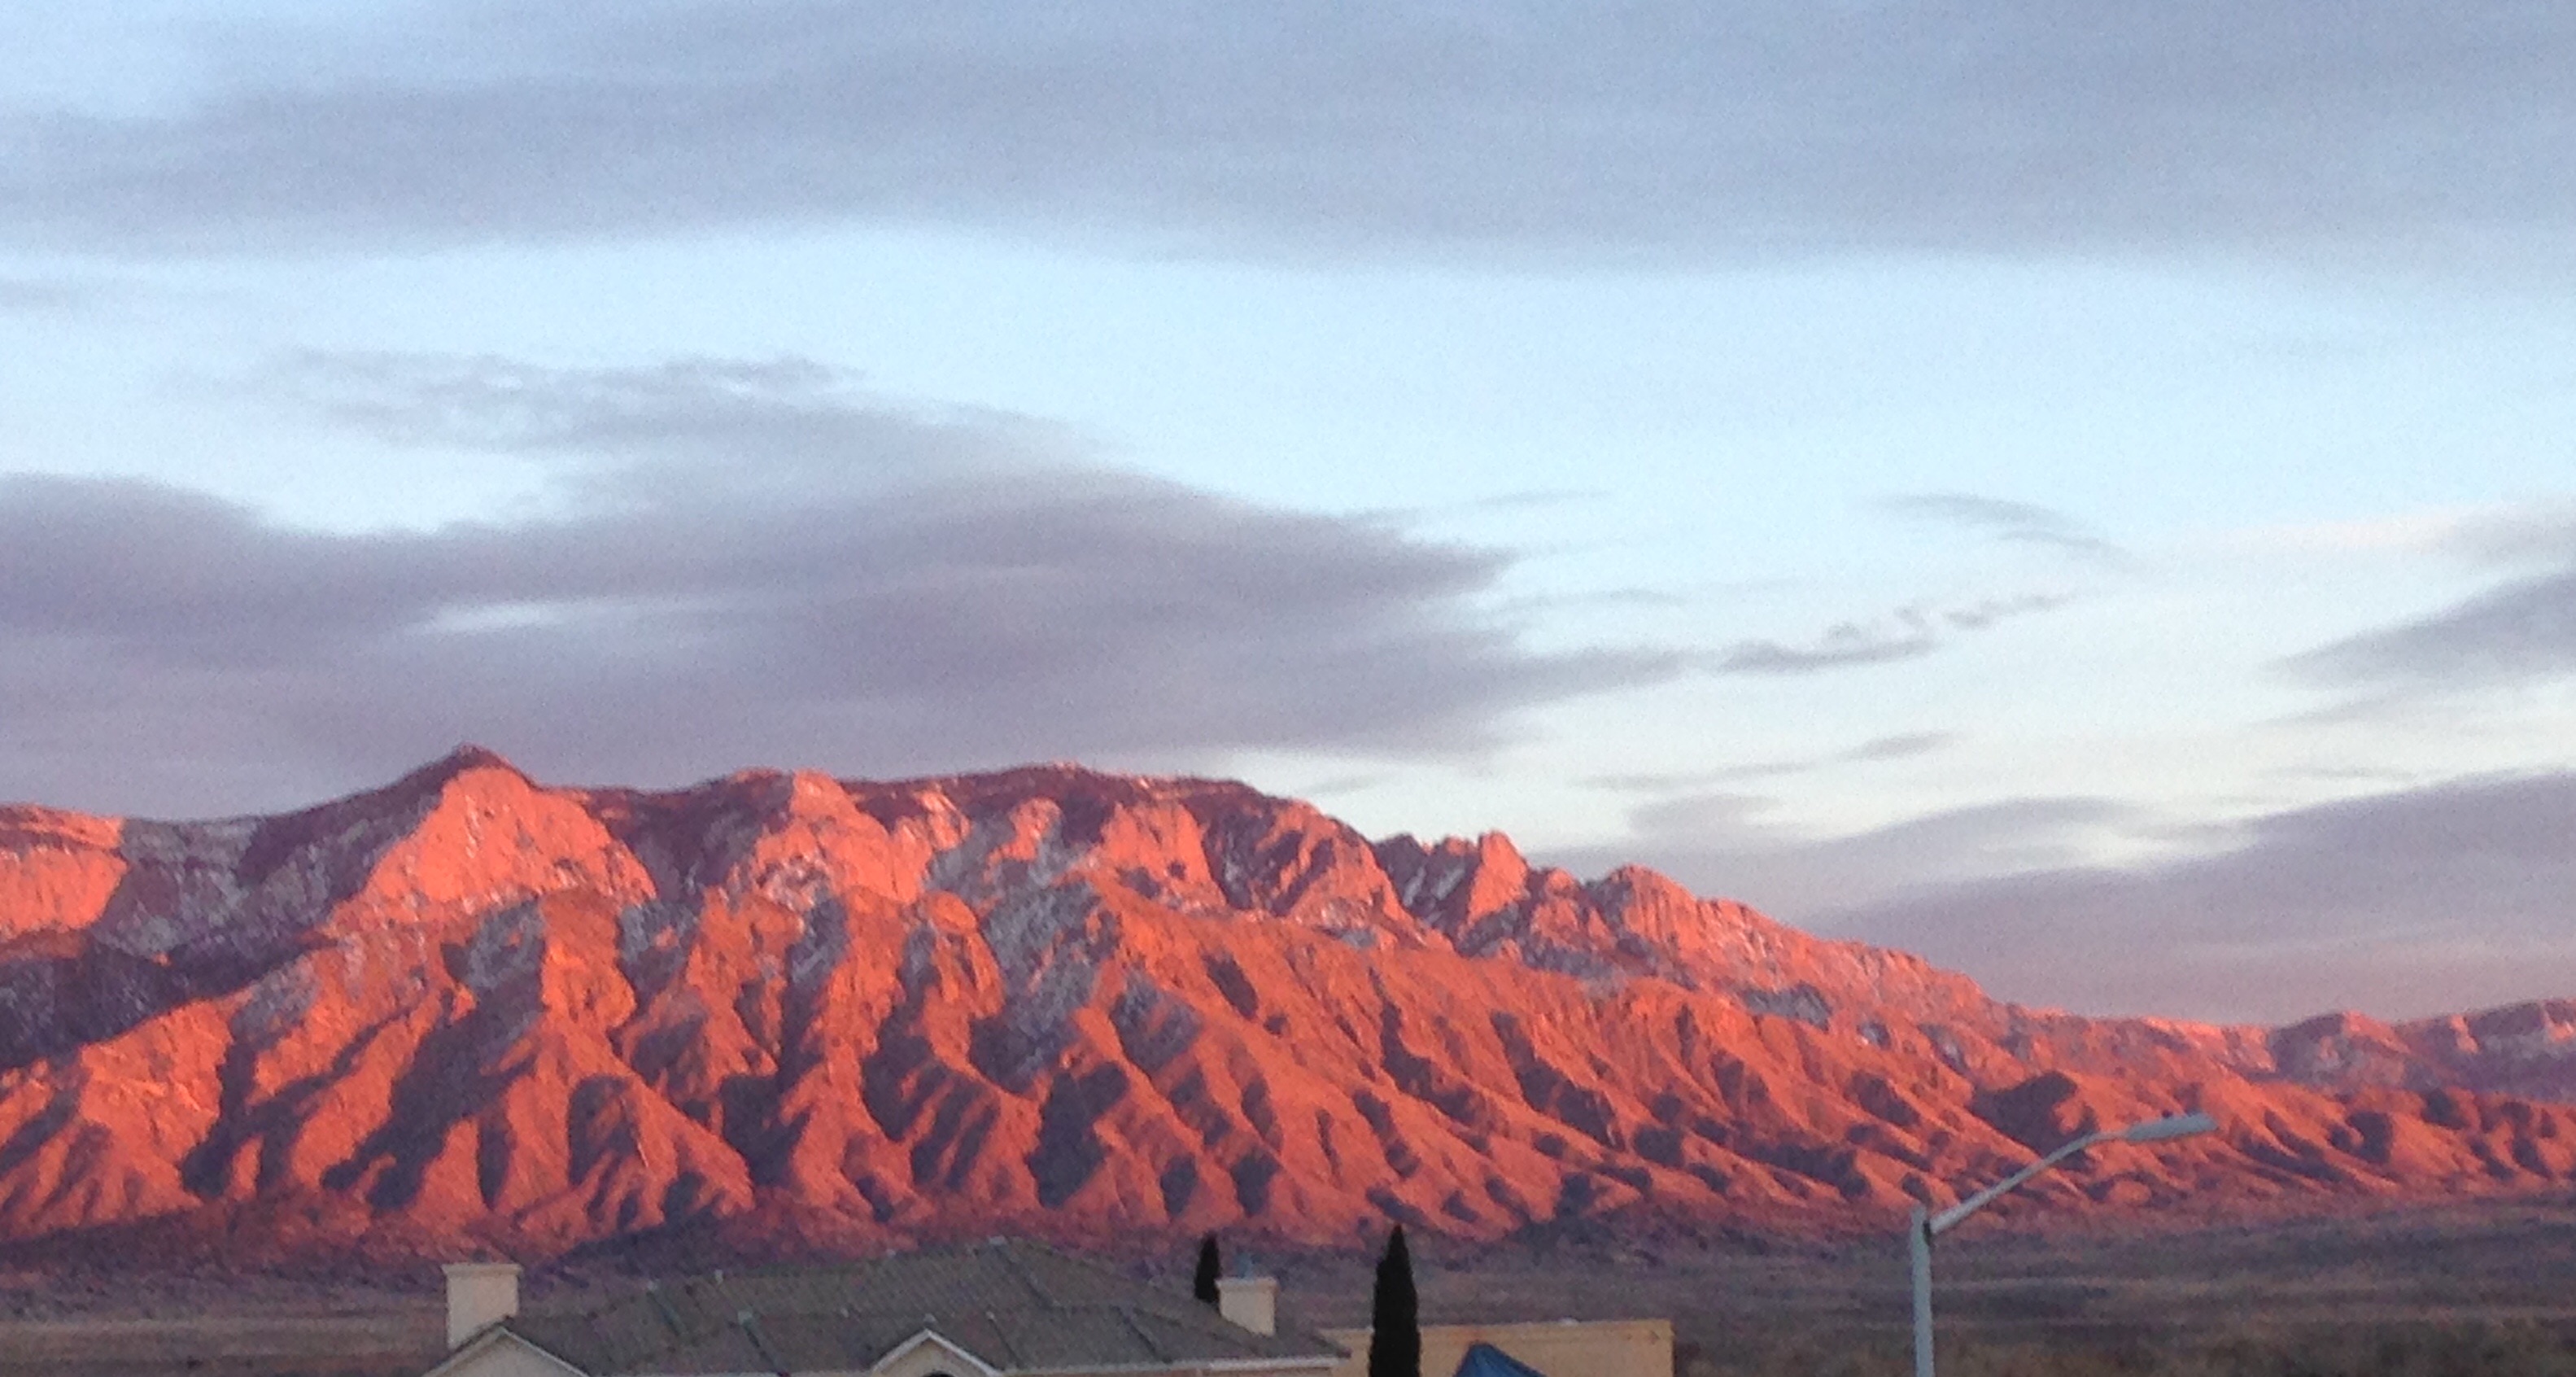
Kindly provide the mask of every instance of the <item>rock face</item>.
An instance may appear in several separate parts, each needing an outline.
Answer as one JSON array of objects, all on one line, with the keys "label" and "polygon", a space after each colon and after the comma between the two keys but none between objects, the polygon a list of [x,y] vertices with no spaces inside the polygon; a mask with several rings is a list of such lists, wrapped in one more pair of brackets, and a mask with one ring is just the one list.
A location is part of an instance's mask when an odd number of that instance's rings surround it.
[{"label": "rock face", "polygon": [[498,757],[468,749],[381,790],[288,816],[175,825],[0,808],[0,1240],[183,1226],[290,1253],[352,1245],[448,1253],[473,1243],[537,1256],[669,1225],[713,1226],[801,1248],[1016,1231],[1100,1243],[1228,1228],[1325,1245],[1372,1236],[1385,1220],[1482,1237],[1579,1217],[1761,1229],[1882,1227],[1914,1200],[1940,1202],[2089,1127],[2203,1108],[2224,1132],[2159,1150],[2103,1147],[2020,1208],[2096,1212],[2178,1200],[2299,1209],[2350,1198],[2512,1193],[2576,1178],[2576,1004],[2546,1004],[2392,1029],[2344,1014],[2280,1030],[2085,1018],[2007,1005],[1905,953],[1819,940],[1633,867],[1590,882],[1527,863],[1505,839],[1371,842],[1306,805],[1219,781],[1130,779],[1056,767],[890,784],[753,772],[673,793],[539,788]]}]

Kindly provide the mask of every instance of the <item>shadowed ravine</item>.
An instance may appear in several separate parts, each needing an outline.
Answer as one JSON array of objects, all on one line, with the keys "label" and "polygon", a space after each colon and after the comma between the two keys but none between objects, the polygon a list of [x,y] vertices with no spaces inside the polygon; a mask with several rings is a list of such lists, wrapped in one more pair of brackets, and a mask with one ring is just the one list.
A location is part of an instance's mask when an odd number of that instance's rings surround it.
[{"label": "shadowed ravine", "polygon": [[1386,1221],[1481,1238],[1582,1216],[1652,1228],[1868,1229],[2097,1123],[2202,1108],[2224,1131],[2157,1151],[2107,1146],[2013,1208],[2074,1214],[2161,1205],[2299,1212],[2349,1201],[2531,1192],[2576,1178],[2576,1009],[2553,1003],[2392,1028],[2342,1014],[2281,1030],[2085,1018],[2006,1005],[1904,953],[1818,940],[1634,867],[1591,882],[1527,865],[1505,839],[1370,842],[1306,805],[1216,781],[1138,779],[1054,768],[891,785],[755,772],[672,793],[540,788],[490,754],[466,750],[379,791],[286,817],[169,825],[0,808],[0,1239],[218,1224],[237,1248],[447,1250],[471,1239],[535,1256],[678,1223],[833,1247],[1010,1230],[1102,1243],[1227,1228],[1323,1245],[1361,1239]]}]

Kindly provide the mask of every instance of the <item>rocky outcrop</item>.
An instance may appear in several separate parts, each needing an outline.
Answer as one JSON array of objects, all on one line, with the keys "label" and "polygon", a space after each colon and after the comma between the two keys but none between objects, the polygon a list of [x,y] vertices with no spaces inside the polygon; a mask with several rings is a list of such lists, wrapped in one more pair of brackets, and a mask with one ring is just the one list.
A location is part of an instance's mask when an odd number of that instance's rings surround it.
[{"label": "rocky outcrop", "polygon": [[2323,1086],[2387,1085],[2420,1090],[2462,1088],[2565,1103],[2576,1102],[2576,1000],[2546,1000],[2389,1026],[2350,1012],[2327,1015],[2272,1032],[2269,1042],[2277,1064],[2288,1077]]},{"label": "rocky outcrop", "polygon": [[0,1239],[195,1222],[285,1252],[363,1245],[444,1252],[471,1240],[531,1255],[706,1220],[807,1247],[1022,1230],[1095,1243],[1230,1227],[1325,1245],[1368,1236],[1387,1220],[1485,1238],[1580,1217],[1763,1229],[1879,1227],[1914,1200],[1937,1202],[2087,1128],[2195,1108],[2219,1117],[2222,1134],[2157,1150],[2102,1148],[2024,1207],[2096,1212],[2178,1200],[2275,1206],[2562,1187],[2576,1169],[2567,1056],[2576,1005],[2552,1004],[2392,1028],[2344,1015],[2278,1030],[2083,1018],[1991,1001],[1970,980],[1900,952],[1819,940],[1636,867],[1590,881],[1530,863],[1504,838],[1370,841],[1307,805],[1222,782],[1119,777],[1060,767],[886,784],[756,771],[671,793],[541,788],[494,755],[468,749],[381,790],[289,816],[172,825],[0,808]]}]

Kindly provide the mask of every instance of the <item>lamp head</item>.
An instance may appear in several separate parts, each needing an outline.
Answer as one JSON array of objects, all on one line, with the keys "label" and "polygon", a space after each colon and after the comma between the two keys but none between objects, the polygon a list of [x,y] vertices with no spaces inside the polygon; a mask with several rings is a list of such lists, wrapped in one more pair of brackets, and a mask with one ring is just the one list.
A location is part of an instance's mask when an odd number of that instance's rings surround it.
[{"label": "lamp head", "polygon": [[2118,1136],[2124,1141],[2132,1143],[2148,1143],[2164,1141],[2213,1132],[2218,1128],[2216,1121],[2204,1111],[2142,1122],[2121,1131]]}]

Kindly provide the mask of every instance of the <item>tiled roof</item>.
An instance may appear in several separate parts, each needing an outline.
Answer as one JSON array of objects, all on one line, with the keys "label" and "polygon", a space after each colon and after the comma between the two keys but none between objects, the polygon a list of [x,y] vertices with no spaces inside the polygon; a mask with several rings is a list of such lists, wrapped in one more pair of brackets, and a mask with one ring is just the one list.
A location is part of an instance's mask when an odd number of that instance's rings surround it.
[{"label": "tiled roof", "polygon": [[1259,1335],[1228,1322],[1204,1304],[1031,1241],[995,1240],[977,1245],[921,1251],[843,1266],[721,1273],[655,1286],[586,1313],[526,1314],[509,1322],[512,1330],[599,1377],[863,1369],[926,1328],[1003,1372],[1073,1368],[1195,1366],[1206,1363],[1337,1359],[1340,1351],[1312,1334]]}]

